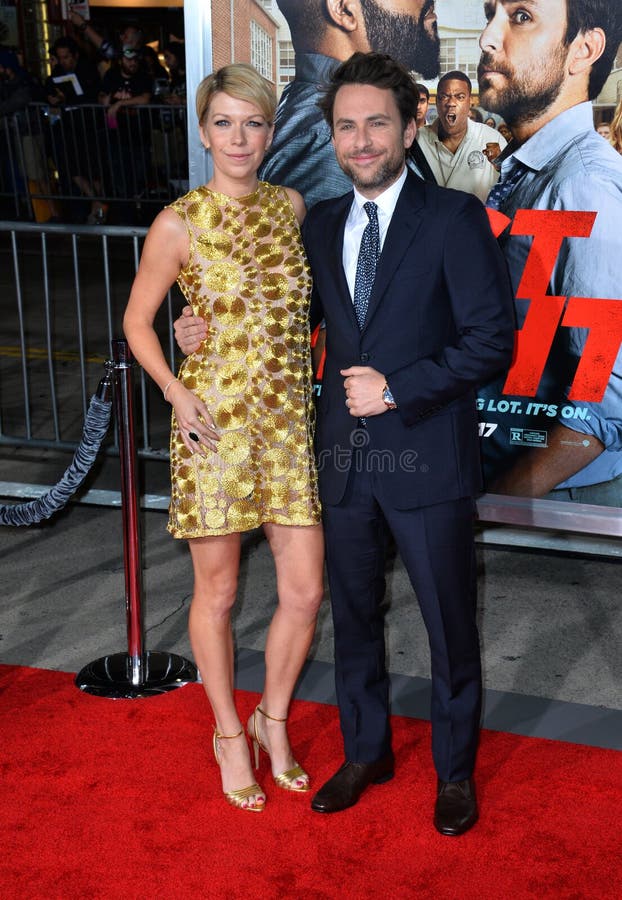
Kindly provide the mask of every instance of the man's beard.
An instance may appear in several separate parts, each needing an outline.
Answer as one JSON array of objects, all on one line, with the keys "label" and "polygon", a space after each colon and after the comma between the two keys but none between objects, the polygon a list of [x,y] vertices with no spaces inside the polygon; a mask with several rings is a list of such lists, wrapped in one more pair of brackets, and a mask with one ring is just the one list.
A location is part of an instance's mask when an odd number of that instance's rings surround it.
[{"label": "man's beard", "polygon": [[357,172],[345,162],[339,164],[345,174],[352,180],[354,186],[362,192],[367,189],[376,189],[388,187],[394,182],[402,170],[404,163],[404,156],[398,157],[394,156],[390,158],[373,173],[369,173],[369,177],[365,178],[360,178]]},{"label": "man's beard", "polygon": [[434,5],[433,0],[429,0],[425,3],[417,21],[412,15],[390,13],[380,7],[375,0],[360,0],[368,41],[373,51],[390,55],[409,70],[416,72],[426,79],[435,78],[439,73],[439,51],[440,45],[435,22],[433,37],[429,35],[424,26],[425,15]]},{"label": "man's beard", "polygon": [[[564,63],[566,58],[567,48],[562,44],[549,61],[543,63],[539,70],[528,76],[519,76],[506,64],[500,66],[495,63],[493,55],[483,53],[478,67],[479,97],[481,105],[487,110],[501,115],[510,127],[535,120],[553,104],[559,95],[565,78]],[[494,68],[506,78],[505,88],[496,89],[492,85],[487,86],[486,74],[482,72],[482,67]]]}]

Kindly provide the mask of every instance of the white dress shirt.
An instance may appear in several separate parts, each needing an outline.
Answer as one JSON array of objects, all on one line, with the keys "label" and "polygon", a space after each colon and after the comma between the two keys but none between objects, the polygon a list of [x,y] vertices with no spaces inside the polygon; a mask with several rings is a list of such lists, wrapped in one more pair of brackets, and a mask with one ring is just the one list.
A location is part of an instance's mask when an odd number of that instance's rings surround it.
[{"label": "white dress shirt", "polygon": [[[351,297],[354,298],[354,290],[357,264],[361,241],[364,229],[370,220],[363,206],[370,198],[365,197],[354,187],[354,197],[345,226],[342,261]],[[389,225],[398,199],[407,175],[407,170],[406,166],[396,181],[372,201],[378,206],[378,216],[381,253]]]}]

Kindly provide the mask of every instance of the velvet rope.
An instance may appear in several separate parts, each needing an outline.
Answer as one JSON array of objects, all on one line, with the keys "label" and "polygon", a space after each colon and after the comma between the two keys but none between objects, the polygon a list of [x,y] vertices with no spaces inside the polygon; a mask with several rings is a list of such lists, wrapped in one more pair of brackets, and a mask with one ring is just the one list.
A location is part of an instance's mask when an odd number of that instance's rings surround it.
[{"label": "velvet rope", "polygon": [[96,394],[91,399],[84,425],[82,437],[71,463],[58,483],[40,498],[24,503],[0,507],[0,524],[19,526],[36,524],[64,508],[70,498],[81,485],[93,464],[109,426],[112,405],[110,401],[101,399]]}]

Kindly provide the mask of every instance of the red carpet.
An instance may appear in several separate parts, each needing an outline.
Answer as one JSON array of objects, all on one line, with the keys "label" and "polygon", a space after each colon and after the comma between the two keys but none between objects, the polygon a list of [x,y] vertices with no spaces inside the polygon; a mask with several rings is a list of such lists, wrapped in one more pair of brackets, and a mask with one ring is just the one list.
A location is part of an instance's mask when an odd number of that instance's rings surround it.
[{"label": "red carpet", "polygon": [[[493,732],[483,732],[477,772],[482,819],[470,833],[457,839],[440,837],[431,825],[435,783],[429,754],[429,723],[401,718],[393,720],[398,773],[393,782],[372,788],[355,808],[331,817],[310,812],[308,795],[289,795],[275,788],[263,766],[259,778],[268,796],[266,812],[254,814],[235,811],[222,800],[216,766],[211,756],[210,716],[202,688],[196,684],[159,697],[134,701],[111,701],[79,693],[70,674],[0,665],[0,725],[2,737],[2,854],[0,864],[1,900],[204,898],[392,898],[427,898],[465,900],[488,898],[620,898],[622,889],[620,814],[622,806],[622,753]],[[340,738],[335,707],[296,701],[292,708],[291,729],[297,755],[318,787],[340,763]],[[239,706],[244,721],[257,699],[253,694],[239,694]]]}]

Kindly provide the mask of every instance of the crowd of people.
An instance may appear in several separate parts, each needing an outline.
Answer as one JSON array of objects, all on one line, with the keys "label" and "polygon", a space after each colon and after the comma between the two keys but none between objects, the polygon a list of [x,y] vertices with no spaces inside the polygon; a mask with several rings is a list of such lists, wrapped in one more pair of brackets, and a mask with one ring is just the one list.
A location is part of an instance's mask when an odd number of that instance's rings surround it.
[{"label": "crowd of people", "polygon": [[[13,146],[3,156],[2,182],[7,188],[13,184],[16,193],[45,195],[48,206],[39,220],[59,219],[96,224],[105,222],[110,208],[106,199],[112,195],[131,201],[139,198],[164,169],[167,177],[183,178],[187,171],[185,108],[186,101],[185,46],[181,40],[170,40],[160,48],[160,53],[145,42],[142,30],[135,23],[121,27],[113,40],[104,37],[75,11],[69,13],[74,34],[59,37],[50,48],[50,74],[42,83],[23,69],[15,53],[3,50],[0,65],[0,117],[21,113],[21,144],[28,146],[28,153]],[[157,110],[140,110],[147,105],[157,105]]]}]

